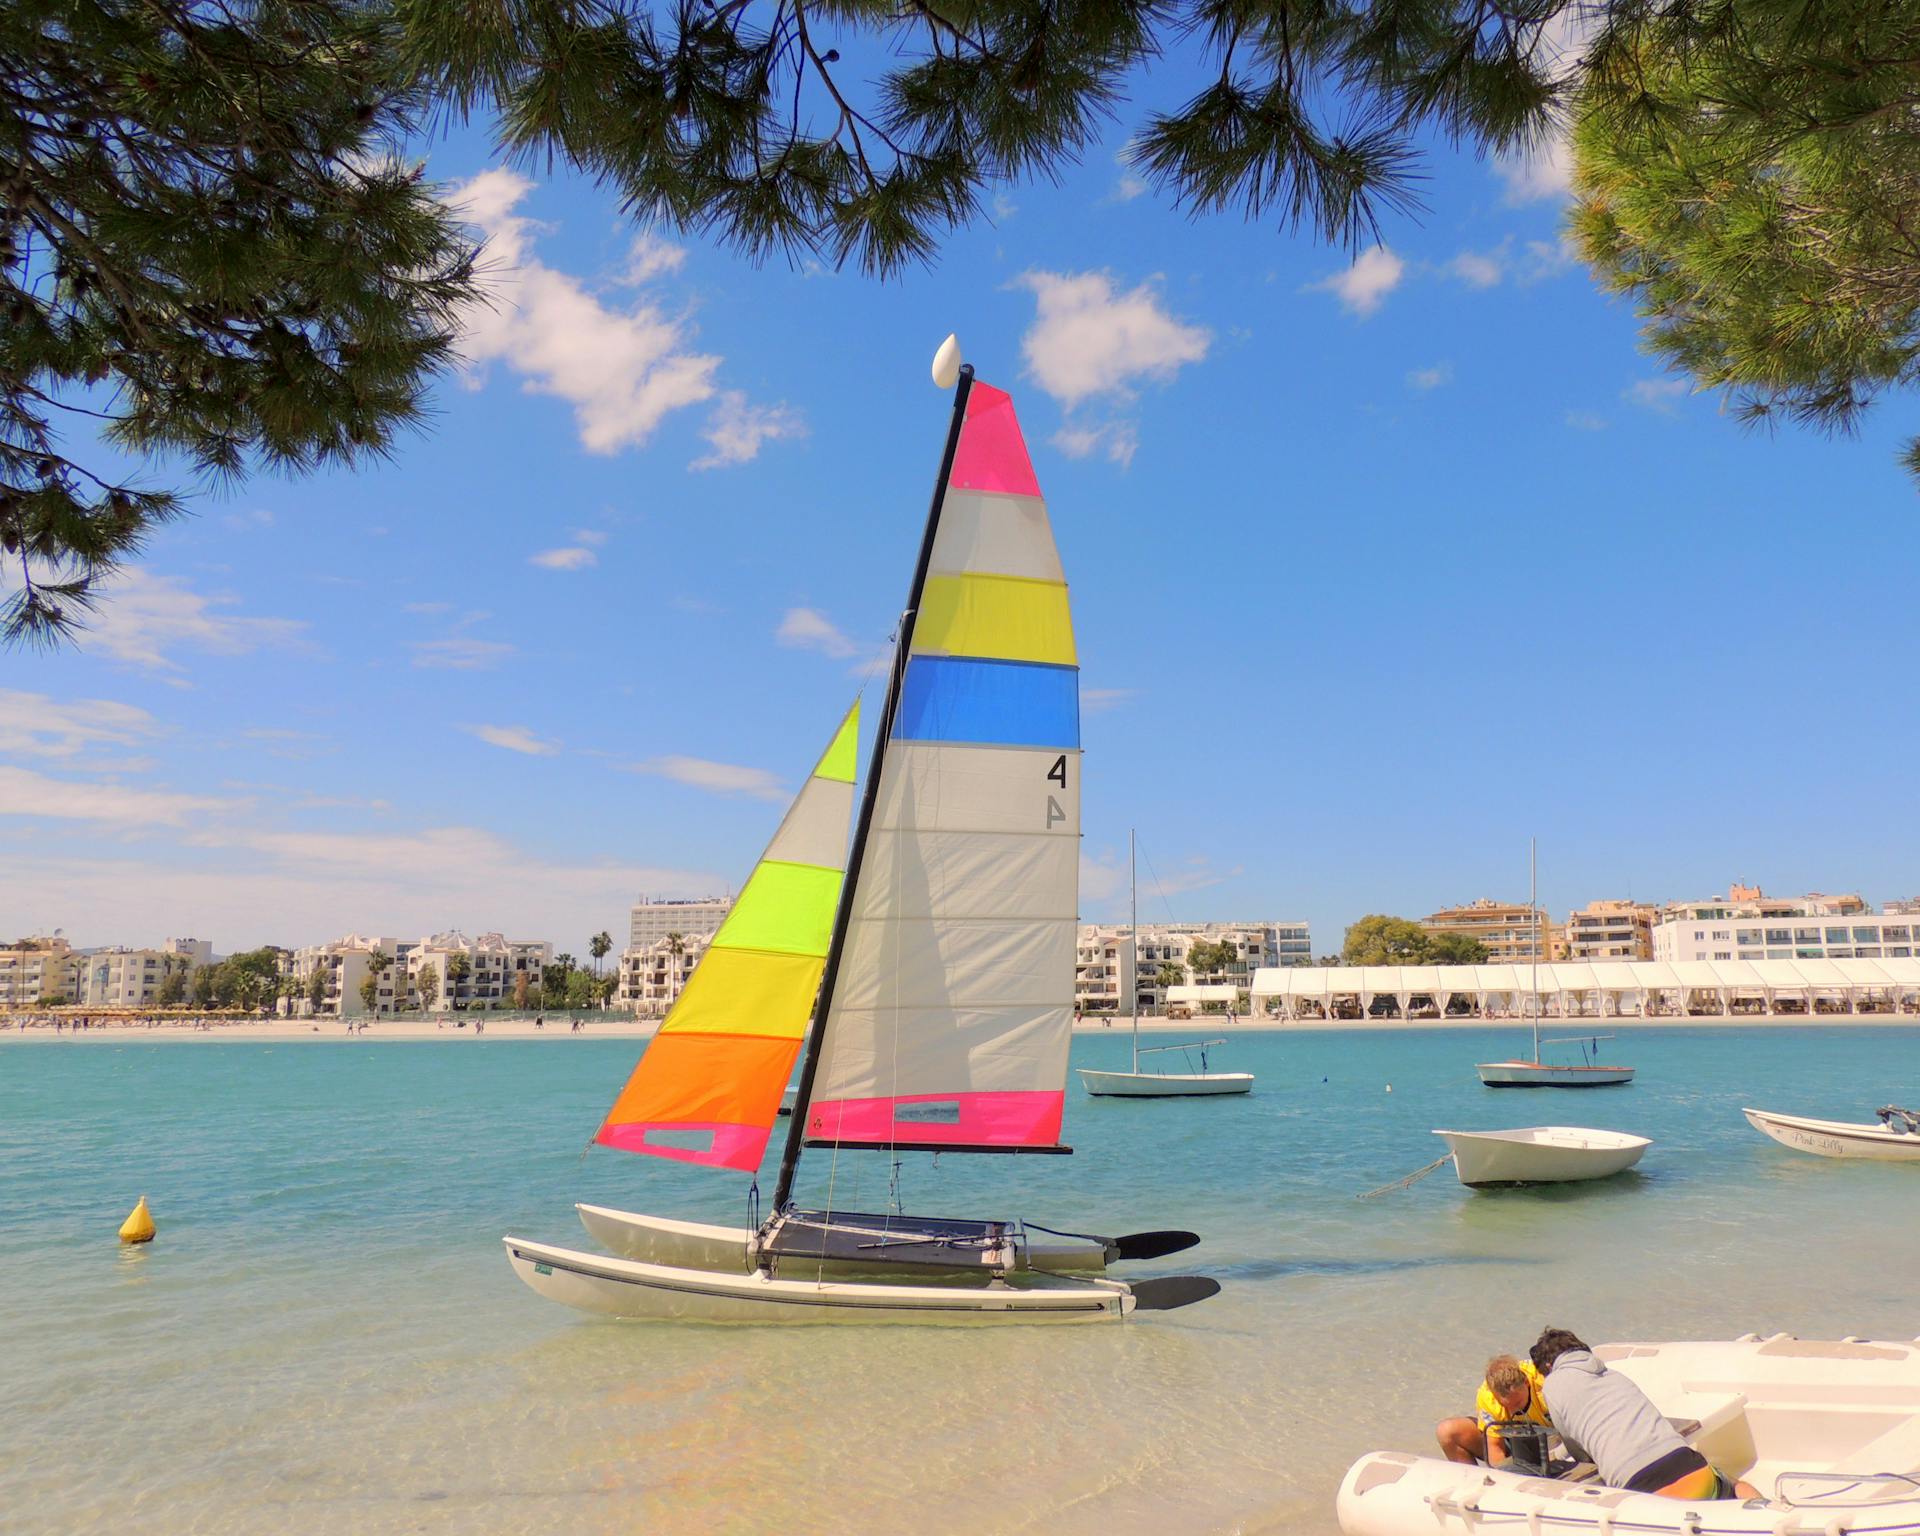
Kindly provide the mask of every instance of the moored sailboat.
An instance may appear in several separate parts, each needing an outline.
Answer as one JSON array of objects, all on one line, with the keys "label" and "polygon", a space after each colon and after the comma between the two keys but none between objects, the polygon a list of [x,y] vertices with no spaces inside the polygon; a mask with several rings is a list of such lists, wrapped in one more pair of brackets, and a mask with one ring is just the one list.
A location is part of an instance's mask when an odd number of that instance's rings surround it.
[{"label": "moored sailboat", "polygon": [[[1166,1277],[1129,1284],[1099,1277],[1107,1262],[1171,1253],[1198,1241],[1191,1233],[1150,1232],[1121,1238],[1043,1232],[1022,1222],[801,1209],[792,1198],[803,1149],[1061,1154],[1077,913],[1080,766],[1077,663],[1065,585],[1046,512],[1009,396],[959,370],[948,437],[874,741],[843,880],[816,837],[851,801],[853,748],[836,735],[829,783],[805,815],[812,875],[794,876],[778,836],[596,1139],[632,1151],[743,1170],[757,1170],[804,1034],[793,1113],[768,1219],[751,1229],[715,1227],[581,1206],[582,1221],[621,1258],[506,1238],[513,1268],[541,1294],[581,1308],[625,1315],[744,1320],[1074,1320],[1186,1305],[1219,1289],[1205,1277]],[[736,955],[698,999],[689,1001],[715,954]]]}]

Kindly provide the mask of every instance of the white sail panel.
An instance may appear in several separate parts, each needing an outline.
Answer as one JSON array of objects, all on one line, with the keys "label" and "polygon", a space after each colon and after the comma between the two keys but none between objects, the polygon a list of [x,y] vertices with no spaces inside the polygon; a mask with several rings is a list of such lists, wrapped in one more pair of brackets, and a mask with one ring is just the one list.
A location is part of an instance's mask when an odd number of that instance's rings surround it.
[{"label": "white sail panel", "polygon": [[[917,861],[916,873],[931,914],[957,918],[984,917],[1076,920],[1078,839],[1060,836],[1041,838],[1005,833],[884,829],[871,833],[867,852],[873,863],[906,857],[903,845],[910,846]],[[877,882],[857,893],[854,920],[885,917],[887,906],[898,894],[894,884]]]},{"label": "white sail panel", "polygon": [[836,999],[849,1008],[921,1008],[988,1006],[999,1002],[1045,1007],[1057,1001],[1057,978],[1063,968],[1071,975],[1077,938],[1076,921],[1026,921],[909,918],[867,923],[850,932]]},{"label": "white sail panel", "polygon": [[1062,836],[1077,843],[1080,825],[1080,754],[1077,747],[1068,750],[1002,747],[897,740],[889,744],[872,827],[926,831],[993,832],[1031,836],[1036,833]]},{"label": "white sail panel", "polygon": [[[811,1117],[827,1104],[871,1102],[896,1096],[873,1091],[887,1080],[900,1035],[922,1041],[921,1060],[927,1079],[969,1083],[972,1092],[1020,1093],[1036,1079],[1057,1075],[1064,1083],[1071,1030],[1071,1005],[1046,1008],[835,1009],[836,1046],[833,1076],[823,1066],[810,1109],[809,1136],[819,1134]],[[922,1090],[910,1097],[922,1102],[940,1100],[938,1091]],[[911,1134],[902,1134],[901,1145],[911,1142]]]},{"label": "white sail panel", "polygon": [[944,504],[929,571],[942,574],[985,572],[1053,582],[1065,581],[1043,500],[1037,497],[1004,495],[951,490]]}]

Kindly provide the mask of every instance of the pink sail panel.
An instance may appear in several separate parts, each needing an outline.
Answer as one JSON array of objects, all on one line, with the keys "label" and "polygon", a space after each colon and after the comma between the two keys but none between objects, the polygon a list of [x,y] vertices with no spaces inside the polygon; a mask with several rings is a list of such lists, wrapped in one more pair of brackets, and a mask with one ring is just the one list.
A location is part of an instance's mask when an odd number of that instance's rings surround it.
[{"label": "pink sail panel", "polygon": [[665,1129],[677,1133],[710,1134],[710,1143],[704,1146],[676,1146],[658,1139],[663,1127],[656,1125],[608,1125],[596,1137],[597,1143],[621,1150],[644,1153],[672,1160],[751,1171],[759,1167],[770,1132],[768,1127],[727,1122],[682,1120]]},{"label": "pink sail panel", "polygon": [[813,1102],[808,1108],[807,1136],[846,1144],[999,1147],[1051,1147],[1060,1140],[1064,1110],[1065,1091],[1008,1091],[947,1094],[922,1093],[888,1097]]},{"label": "pink sail panel", "polygon": [[1010,394],[976,381],[967,400],[966,415],[948,485],[955,489],[1034,497],[1042,495],[1014,410]]}]

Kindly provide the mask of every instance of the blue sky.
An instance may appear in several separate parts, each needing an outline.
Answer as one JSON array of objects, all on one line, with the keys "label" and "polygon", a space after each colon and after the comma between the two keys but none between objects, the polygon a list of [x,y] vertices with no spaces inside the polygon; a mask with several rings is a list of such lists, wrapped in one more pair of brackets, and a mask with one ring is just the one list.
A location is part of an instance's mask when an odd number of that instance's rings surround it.
[{"label": "blue sky", "polygon": [[1883,410],[1858,441],[1750,433],[1639,354],[1634,318],[1563,255],[1554,170],[1434,156],[1425,219],[1391,222],[1381,251],[1350,255],[1227,216],[1195,224],[1121,171],[1119,129],[1060,184],[1008,191],[991,223],[953,238],[937,267],[885,286],[815,268],[754,267],[705,242],[625,226],[612,199],[563,176],[506,173],[478,134],[435,143],[430,173],[463,185],[492,239],[501,304],[469,337],[470,370],[438,391],[434,426],[385,467],[296,481],[259,478],[156,537],[80,652],[0,656],[0,935],[62,927],[77,944],[208,936],[219,949],[458,926],[550,938],[576,954],[638,894],[701,894],[740,881],[879,650],[903,595],[947,416],[926,364],[951,329],[984,379],[1014,391],[1072,584],[1087,701],[1082,913],[1123,915],[1126,829],[1140,828],[1143,918],[1309,918],[1322,951],[1359,915],[1525,893],[1527,837],[1540,838],[1542,895],[1556,913],[1602,895],[1679,900],[1755,880],[1771,890],[1913,895],[1915,498],[1893,461],[1903,422]]}]

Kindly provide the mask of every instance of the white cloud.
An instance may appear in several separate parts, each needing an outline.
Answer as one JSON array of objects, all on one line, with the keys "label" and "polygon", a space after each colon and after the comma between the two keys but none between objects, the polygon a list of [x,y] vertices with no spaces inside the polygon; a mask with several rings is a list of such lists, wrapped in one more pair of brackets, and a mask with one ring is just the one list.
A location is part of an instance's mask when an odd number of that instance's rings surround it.
[{"label": "white cloud", "polygon": [[1570,145],[1563,133],[1557,132],[1529,151],[1496,155],[1493,167],[1505,185],[1505,202],[1517,206],[1539,201],[1564,198],[1571,190],[1572,154]]},{"label": "white cloud", "polygon": [[628,285],[640,286],[665,273],[681,271],[687,254],[684,249],[649,233],[642,233],[632,241],[623,278]]},{"label": "white cloud", "polygon": [[1349,312],[1364,318],[1375,313],[1389,293],[1400,284],[1406,270],[1404,260],[1385,247],[1376,245],[1361,253],[1347,269],[1308,286],[1308,291],[1331,291]]},{"label": "white cloud", "polygon": [[528,727],[516,725],[484,725],[462,725],[461,729],[492,745],[515,752],[535,756],[556,755],[560,750],[560,743],[538,737]]},{"label": "white cloud", "polygon": [[1083,714],[1103,713],[1116,708],[1130,701],[1137,696],[1137,690],[1129,688],[1083,688],[1080,693],[1080,703]]},{"label": "white cloud", "polygon": [[1166,312],[1154,286],[1147,282],[1121,294],[1105,272],[1060,273],[1029,271],[1014,281],[1036,296],[1036,318],[1021,340],[1028,373],[1049,394],[1069,408],[1099,394],[1127,398],[1136,379],[1171,379],[1183,365],[1204,360],[1212,338],[1206,329],[1181,322]]},{"label": "white cloud", "polygon": [[485,829],[456,826],[415,830],[392,827],[367,833],[221,832],[193,836],[195,857],[75,859],[67,848],[56,857],[0,848],[0,888],[24,894],[18,908],[26,926],[61,927],[97,942],[157,943],[165,934],[187,931],[211,936],[223,953],[265,943],[306,944],[356,930],[410,935],[453,927],[551,939],[578,951],[587,934],[617,925],[636,894],[698,897],[724,889],[724,877],[714,873],[653,867],[520,847]]},{"label": "white cloud", "polygon": [[1443,362],[1427,368],[1412,370],[1407,373],[1406,381],[1410,387],[1420,391],[1429,391],[1440,387],[1450,382],[1453,376],[1451,364]]},{"label": "white cloud", "polygon": [[690,468],[699,471],[752,461],[757,457],[763,442],[806,437],[807,427],[798,412],[784,403],[768,406],[752,405],[742,390],[723,391],[701,434],[713,451],[691,462]]},{"label": "white cloud", "polygon": [[1675,415],[1674,402],[1689,390],[1689,384],[1684,379],[1643,379],[1635,382],[1622,392],[1621,398],[1631,404],[1668,416]]},{"label": "white cloud", "polygon": [[98,652],[125,663],[165,673],[179,673],[185,669],[168,653],[180,647],[221,655],[243,655],[265,646],[297,644],[308,626],[295,620],[238,616],[218,611],[235,603],[237,598],[197,594],[176,578],[158,575],[141,568],[125,568],[103,586],[99,606],[87,620],[79,642],[82,649]]},{"label": "white cloud", "polygon": [[590,567],[597,563],[597,556],[593,549],[581,546],[571,546],[546,550],[529,557],[529,563],[549,570],[572,571]]},{"label": "white cloud", "polygon": [[1470,287],[1484,289],[1498,285],[1504,276],[1506,249],[1504,245],[1492,252],[1462,251],[1446,264],[1445,271]]},{"label": "white cloud", "polygon": [[776,642],[783,647],[813,650],[836,659],[845,659],[863,654],[864,648],[845,634],[823,614],[812,608],[800,607],[787,610],[775,634]]},{"label": "white cloud", "polygon": [[1138,446],[1138,433],[1136,424],[1126,421],[1114,421],[1098,426],[1070,423],[1062,426],[1050,439],[1052,444],[1069,458],[1086,458],[1099,451],[1108,459],[1124,468],[1130,467]]},{"label": "white cloud", "polygon": [[[162,732],[161,724],[147,711],[132,705],[97,699],[62,702],[43,694],[0,689],[0,754],[75,759],[83,752],[105,746],[139,746]],[[111,771],[139,771],[125,768]]]},{"label": "white cloud", "polygon": [[632,771],[665,778],[719,795],[733,795],[778,802],[788,799],[788,792],[774,775],[765,770],[679,755],[667,755],[634,765]]},{"label": "white cloud", "polygon": [[[1123,854],[1105,851],[1097,859],[1083,853],[1080,860],[1080,889],[1084,907],[1098,907],[1113,902],[1118,909],[1125,909],[1129,885],[1128,869]],[[1142,885],[1155,898],[1213,887],[1242,873],[1243,865],[1227,870],[1215,870],[1205,855],[1193,855],[1184,860],[1184,867],[1157,876],[1149,867],[1141,870]]]},{"label": "white cloud", "polygon": [[602,548],[609,540],[610,536],[605,530],[575,529],[572,536],[576,544]]},{"label": "white cloud", "polygon": [[1570,410],[1565,413],[1564,420],[1567,426],[1576,430],[1597,432],[1606,429],[1607,421],[1597,413],[1587,410]]},{"label": "white cloud", "polygon": [[244,532],[260,527],[271,526],[274,521],[274,514],[269,509],[258,508],[227,514],[222,519],[223,525],[232,530]]},{"label": "white cloud", "polygon": [[467,635],[455,635],[440,639],[413,643],[413,663],[414,667],[460,670],[476,670],[489,668],[514,653],[516,648],[510,643],[490,641]]},{"label": "white cloud", "polygon": [[997,222],[1005,222],[1016,216],[1019,210],[1017,205],[1006,191],[999,191],[994,194],[991,205],[993,219]]},{"label": "white cloud", "polygon": [[1558,276],[1579,264],[1580,255],[1571,242],[1563,238],[1552,241],[1530,240],[1525,243],[1525,260],[1518,274],[1518,281],[1524,284],[1531,284]]},{"label": "white cloud", "polygon": [[1129,171],[1123,171],[1117,180],[1109,196],[1109,200],[1115,203],[1127,203],[1137,199],[1149,190],[1148,184],[1143,178]]},{"label": "white cloud", "polygon": [[[591,452],[607,454],[646,443],[666,415],[712,398],[721,357],[692,351],[688,324],[641,300],[624,309],[607,306],[576,278],[545,266],[534,253],[536,222],[513,212],[534,184],[509,170],[495,168],[456,188],[451,199],[487,237],[482,283],[491,302],[474,306],[465,317],[467,358],[476,365],[501,360],[523,376],[527,391],[555,396],[572,403],[581,443]],[[642,239],[630,257],[628,273],[650,278],[679,264],[662,246]]]},{"label": "white cloud", "polygon": [[217,798],[56,779],[23,768],[0,767],[0,815],[86,821],[131,827],[184,825],[190,815],[227,809],[234,803]]}]

